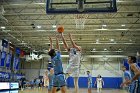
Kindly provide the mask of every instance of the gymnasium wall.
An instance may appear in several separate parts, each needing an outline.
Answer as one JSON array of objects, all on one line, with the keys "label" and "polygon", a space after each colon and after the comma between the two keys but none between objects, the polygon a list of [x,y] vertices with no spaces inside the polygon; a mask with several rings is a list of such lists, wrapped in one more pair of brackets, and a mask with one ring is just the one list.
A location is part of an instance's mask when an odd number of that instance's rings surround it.
[{"label": "gymnasium wall", "polygon": [[[105,88],[121,88],[119,87],[122,81],[122,71],[120,69],[121,64],[122,66],[121,60],[117,58],[113,58],[112,60],[112,58],[105,60],[101,58],[102,59],[98,58],[93,58],[95,59],[87,59],[86,61],[82,61],[81,64],[80,76],[79,80],[79,84],[80,88],[86,88],[87,86],[87,78],[86,71],[88,70],[92,72],[93,82],[95,82],[95,80],[98,74],[101,74],[105,83],[104,89]],[[43,76],[45,71],[47,68],[47,62],[45,61],[39,60],[41,61],[31,62],[27,62],[23,67],[22,72],[24,72],[28,80],[31,80],[41,75],[42,76]],[[71,77],[69,77],[67,81],[68,85],[68,87],[72,87],[74,86],[73,82],[73,78]],[[64,73],[68,64],[67,61],[67,60],[63,59],[63,63]],[[93,87],[95,87],[94,85]]]},{"label": "gymnasium wall", "polygon": [[[122,78],[123,74],[121,70],[120,71],[121,64],[122,66],[121,59],[115,58],[104,59],[102,58],[95,58],[93,59],[89,59],[86,61],[80,63],[82,63],[81,65],[81,69],[79,81],[79,87],[83,88],[87,87],[87,78],[86,71],[89,70],[92,74],[93,83],[94,83],[98,74],[100,74],[103,78],[105,85],[102,87],[107,88],[120,88],[120,84],[122,83]],[[71,77],[69,77],[67,82],[69,87],[74,87],[73,80],[73,78]],[[95,86],[93,85],[93,87],[97,87]]]}]

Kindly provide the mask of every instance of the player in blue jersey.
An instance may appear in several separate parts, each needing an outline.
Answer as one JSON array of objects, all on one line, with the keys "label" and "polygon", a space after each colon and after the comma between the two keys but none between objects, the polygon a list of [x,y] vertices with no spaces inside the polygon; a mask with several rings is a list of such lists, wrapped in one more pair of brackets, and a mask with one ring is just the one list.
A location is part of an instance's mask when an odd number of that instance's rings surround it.
[{"label": "player in blue jersey", "polygon": [[[121,84],[121,87],[125,85],[125,82],[132,79],[131,76],[130,72],[126,70],[126,67],[124,66],[122,66],[122,70],[124,73],[124,77],[125,81]],[[127,91],[130,93],[134,93],[132,91],[132,84],[129,84],[128,87]]]},{"label": "player in blue jersey", "polygon": [[131,93],[140,93],[140,68],[136,63],[136,57],[132,56],[129,56],[128,59],[128,63],[130,66],[130,71],[132,78],[132,79],[125,82],[126,85],[133,84],[134,82],[133,88],[133,92]]},{"label": "player in blue jersey", "polygon": [[51,58],[51,60],[54,70],[54,75],[53,84],[52,93],[56,93],[57,87],[61,87],[61,93],[66,93],[66,87],[65,86],[66,84],[63,72],[62,62],[61,57],[60,48],[58,39],[56,36],[56,49],[58,50],[53,49],[52,40],[49,36],[50,44],[50,51],[48,53]]},{"label": "player in blue jersey", "polygon": [[89,70],[88,72],[87,70],[88,80],[88,93],[91,93],[92,87],[92,77]]}]

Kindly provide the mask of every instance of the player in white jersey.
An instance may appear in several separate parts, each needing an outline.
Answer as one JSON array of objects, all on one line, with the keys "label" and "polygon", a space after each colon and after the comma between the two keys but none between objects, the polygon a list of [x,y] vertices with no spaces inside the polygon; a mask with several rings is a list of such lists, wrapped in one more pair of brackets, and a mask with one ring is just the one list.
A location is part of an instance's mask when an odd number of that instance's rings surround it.
[{"label": "player in white jersey", "polygon": [[101,93],[102,87],[103,84],[104,86],[104,82],[101,76],[102,75],[98,75],[98,77],[97,77],[94,85],[97,84],[97,92],[100,93]]},{"label": "player in white jersey", "polygon": [[72,36],[70,33],[69,36],[72,46],[70,48],[66,42],[65,38],[64,37],[62,32],[61,35],[61,36],[66,49],[67,49],[67,50],[69,54],[69,63],[67,67],[66,72],[67,73],[72,76],[74,77],[74,83],[75,89],[75,93],[78,93],[78,86],[79,88],[78,84],[79,74],[80,65],[81,51],[82,50],[81,47],[74,43],[73,38],[72,40]]},{"label": "player in white jersey", "polygon": [[46,87],[48,87],[49,83],[48,73],[48,69],[47,71],[46,69],[45,74],[43,78],[45,88]]}]

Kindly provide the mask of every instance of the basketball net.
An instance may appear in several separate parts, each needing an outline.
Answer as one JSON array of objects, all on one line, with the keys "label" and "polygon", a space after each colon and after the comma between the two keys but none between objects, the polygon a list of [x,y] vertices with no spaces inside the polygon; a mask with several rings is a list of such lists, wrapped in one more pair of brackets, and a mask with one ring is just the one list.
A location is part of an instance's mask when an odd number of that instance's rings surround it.
[{"label": "basketball net", "polygon": [[88,16],[88,14],[75,14],[74,17],[76,25],[76,29],[84,29],[85,25],[85,22]]}]

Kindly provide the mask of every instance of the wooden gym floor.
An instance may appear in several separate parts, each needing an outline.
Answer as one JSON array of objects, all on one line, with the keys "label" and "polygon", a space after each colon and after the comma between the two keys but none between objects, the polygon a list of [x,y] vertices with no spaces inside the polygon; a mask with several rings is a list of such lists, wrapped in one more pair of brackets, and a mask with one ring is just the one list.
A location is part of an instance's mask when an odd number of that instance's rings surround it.
[{"label": "wooden gym floor", "polygon": [[[40,89],[36,88],[34,89],[26,89],[22,91],[20,89],[18,93],[47,93],[47,89],[45,88]],[[102,93],[128,93],[124,90],[110,89],[104,89],[103,88]],[[87,89],[81,89],[80,88],[79,93],[87,93]],[[67,93],[74,93],[74,89],[69,89],[68,88]],[[92,93],[97,93],[96,89],[94,89],[93,88]],[[15,92],[8,92],[11,93],[17,93]],[[62,93],[60,91],[56,93]],[[9,93],[7,92],[2,92],[5,93]],[[2,93],[1,91],[0,93]]]}]

